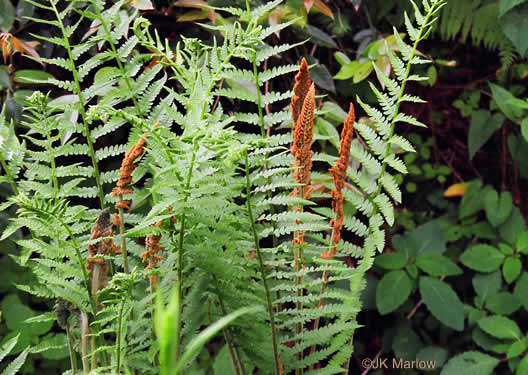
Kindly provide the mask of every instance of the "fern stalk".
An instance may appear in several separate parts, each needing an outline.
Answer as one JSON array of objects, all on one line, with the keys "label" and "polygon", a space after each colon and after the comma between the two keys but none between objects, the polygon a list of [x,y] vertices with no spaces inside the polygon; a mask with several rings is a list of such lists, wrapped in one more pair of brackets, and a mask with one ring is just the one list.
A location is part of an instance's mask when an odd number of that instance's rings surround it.
[{"label": "fern stalk", "polygon": [[[231,359],[237,375],[239,375],[241,370],[242,375],[246,375],[246,372],[238,346],[234,343],[230,335],[229,328],[223,328],[223,332]],[[228,315],[226,307],[219,288],[218,287],[218,281],[216,275],[213,275],[213,279],[215,283],[218,295],[219,304],[223,317]]]},{"label": "fern stalk", "polygon": [[79,77],[74,58],[73,59],[72,49],[63,23],[54,1],[50,1],[57,20],[58,24],[63,36],[63,40],[66,48],[71,65],[75,86],[75,90],[79,100],[80,111],[85,130],[85,134],[89,148],[89,153],[92,161],[101,208],[105,208],[105,199],[101,181],[99,169],[95,153],[93,142],[91,135],[86,113],[84,100],[82,94]]},{"label": "fern stalk", "polygon": [[118,317],[118,327],[116,335],[116,373],[120,375],[121,355],[121,350],[122,334],[121,336],[124,307],[126,302],[126,298],[122,298],[121,304]]},{"label": "fern stalk", "polygon": [[68,347],[69,357],[70,355],[70,360],[72,368],[72,375],[76,375],[77,366],[77,362],[73,345],[72,338],[69,326],[69,324],[66,324],[66,331]]},{"label": "fern stalk", "polygon": [[[126,244],[125,229],[124,215],[124,211],[123,207],[119,207],[118,209],[119,217],[119,224],[121,243],[121,250],[122,254],[123,266],[124,273],[129,274],[128,255]],[[123,198],[121,194],[119,197],[119,202],[123,202]]]},{"label": "fern stalk", "polygon": [[[183,292],[183,283],[184,251],[183,247],[184,241],[184,234],[186,217],[185,212],[182,212],[180,219],[180,230],[178,246],[178,262],[177,266],[178,282],[178,286],[179,290],[178,295],[181,296]],[[185,188],[184,205],[187,201],[189,196],[189,190],[198,148],[198,144],[195,140],[189,169],[186,177]],[[182,324],[181,318],[183,305],[178,303],[178,312],[175,333],[177,342],[176,343],[176,358],[179,358],[181,347],[180,333]]]},{"label": "fern stalk", "polygon": [[[426,15],[422,25],[419,30],[418,35],[412,47],[409,60],[407,64],[405,73],[395,105],[394,111],[392,117],[391,126],[388,138],[389,139],[393,138],[396,122],[396,118],[399,112],[401,100],[404,94],[406,85],[410,72],[412,64],[412,61],[415,56],[419,42],[424,38],[424,31],[430,26],[429,23],[430,18],[436,13],[443,4],[443,0],[438,0],[433,3]],[[388,158],[390,151],[390,143],[387,143],[382,165],[381,173],[378,179],[381,179],[384,175],[387,165],[386,159]],[[374,199],[381,194],[382,184],[379,184]],[[375,212],[377,208],[375,205]]]},{"label": "fern stalk", "polygon": [[262,277],[266,298],[268,314],[270,319],[271,333],[275,364],[275,375],[279,375],[280,371],[280,360],[278,348],[277,337],[275,322],[270,290],[267,279],[262,253],[260,247],[258,234],[255,225],[251,202],[251,186],[249,168],[248,151],[244,150],[245,171],[246,177],[246,198],[248,214],[258,260],[260,271]]},{"label": "fern stalk", "polygon": [[[51,137],[49,129],[49,127],[46,127],[47,138],[48,144],[48,149],[50,156],[50,161],[52,169],[52,179],[54,187],[54,194],[55,198],[57,198],[59,190],[57,177],[56,174],[56,164],[50,137]],[[47,126],[47,120],[45,120],[46,124]]]}]

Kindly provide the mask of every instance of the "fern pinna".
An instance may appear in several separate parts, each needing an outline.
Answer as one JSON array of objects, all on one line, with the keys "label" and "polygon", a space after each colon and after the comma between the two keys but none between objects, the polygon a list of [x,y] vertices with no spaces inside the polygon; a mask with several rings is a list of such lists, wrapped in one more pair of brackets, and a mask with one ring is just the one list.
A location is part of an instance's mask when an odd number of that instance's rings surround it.
[{"label": "fern pinna", "polygon": [[[4,239],[25,226],[29,235],[16,243],[23,249],[18,263],[31,268],[39,283],[19,286],[23,291],[56,300],[59,319],[68,334],[72,371],[120,373],[126,369],[143,374],[169,374],[198,371],[201,346],[218,332],[217,351],[229,357],[235,374],[318,374],[346,373],[353,350],[352,341],[360,308],[359,297],[375,253],[384,249],[384,223],[394,223],[392,200],[401,201],[401,193],[390,171],[407,172],[398,154],[414,150],[408,141],[394,132],[398,122],[422,125],[414,118],[399,112],[401,101],[422,101],[405,93],[406,82],[422,78],[410,74],[411,65],[429,62],[416,52],[418,43],[428,36],[443,1],[423,0],[425,15],[415,6],[416,29],[406,15],[406,26],[412,45],[407,44],[394,32],[402,57],[395,56],[386,48],[395,76],[376,71],[386,91],[371,85],[382,109],[356,101],[371,119],[356,123],[353,104],[345,118],[338,153],[314,152],[311,145],[324,138],[313,125],[317,110],[316,88],[310,79],[308,63],[262,68],[275,55],[297,45],[268,46],[263,40],[295,21],[263,28],[256,21],[281,2],[277,0],[256,8],[210,8],[232,15],[229,23],[202,26],[214,35],[211,44],[185,36],[173,47],[151,30],[150,23],[122,0],[107,10],[101,1],[74,1],[63,4],[53,0],[33,5],[55,13],[57,19],[43,21],[57,27],[63,37],[42,39],[65,49],[67,58],[42,59],[44,63],[59,65],[71,73],[71,81],[47,80],[70,93],[55,98],[38,92],[28,99],[26,126],[32,131],[20,136],[5,121],[1,124],[16,152],[8,152],[2,144],[2,166],[15,194],[8,204],[18,206],[18,214],[3,235]],[[298,71],[291,92],[266,91],[267,82]],[[74,44],[74,31],[87,19],[95,31]],[[105,146],[110,136],[129,130],[129,143]],[[230,112],[231,107],[243,108],[246,112]],[[292,132],[280,130],[292,123]]]}]

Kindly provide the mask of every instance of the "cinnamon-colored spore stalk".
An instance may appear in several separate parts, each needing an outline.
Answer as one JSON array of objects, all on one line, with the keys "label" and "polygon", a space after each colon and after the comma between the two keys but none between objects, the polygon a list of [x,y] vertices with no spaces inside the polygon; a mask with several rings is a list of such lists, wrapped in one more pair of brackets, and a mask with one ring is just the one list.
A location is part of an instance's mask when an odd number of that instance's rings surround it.
[{"label": "cinnamon-colored spore stalk", "polygon": [[[149,263],[146,267],[147,270],[155,268],[157,264],[160,260],[165,260],[165,258],[156,254],[164,250],[160,242],[162,236],[161,235],[150,235],[146,237],[145,244],[145,251],[140,254],[143,263]],[[149,276],[151,286],[152,291],[157,288],[158,278],[154,275]],[[161,228],[162,222],[163,221],[159,221],[154,225]]]},{"label": "cinnamon-colored spore stalk", "polygon": [[[112,196],[117,197],[134,193],[131,189],[126,188],[127,184],[132,183],[132,174],[137,166],[134,162],[143,155],[146,144],[145,138],[149,137],[144,132],[139,141],[127,151],[123,160],[119,173],[119,179],[115,187],[112,192],[113,192]],[[128,210],[130,209],[130,201],[121,201],[116,203],[116,209],[122,208]],[[159,127],[159,121],[157,121],[153,128]]]},{"label": "cinnamon-colored spore stalk", "polygon": [[[312,188],[310,184],[313,152],[311,150],[313,139],[313,133],[315,106],[315,85],[311,82],[308,70],[308,64],[303,57],[299,71],[295,78],[296,82],[294,86],[293,94],[291,105],[293,124],[293,143],[291,148],[291,152],[295,159],[293,175],[296,183],[302,185],[294,188],[290,195],[305,199],[310,199]],[[304,231],[297,231],[292,244],[304,244]],[[301,205],[294,208],[297,212],[302,210]]]},{"label": "cinnamon-colored spore stalk", "polygon": [[341,134],[341,138],[339,152],[339,157],[335,165],[329,170],[333,177],[335,188],[332,192],[332,207],[336,217],[331,221],[332,231],[332,239],[331,239],[333,246],[332,251],[332,255],[336,255],[336,245],[341,241],[341,231],[343,227],[344,217],[343,207],[344,199],[342,190],[345,186],[345,182],[347,175],[348,164],[350,157],[350,150],[353,137],[355,116],[353,104],[351,103],[347,117],[345,120],[343,129]]}]

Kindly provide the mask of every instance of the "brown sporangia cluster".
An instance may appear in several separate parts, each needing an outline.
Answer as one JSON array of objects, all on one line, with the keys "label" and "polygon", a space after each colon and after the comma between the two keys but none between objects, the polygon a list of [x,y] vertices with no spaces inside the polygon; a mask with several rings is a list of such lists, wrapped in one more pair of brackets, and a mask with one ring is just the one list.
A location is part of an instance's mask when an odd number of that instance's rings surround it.
[{"label": "brown sporangia cluster", "polygon": [[[87,259],[87,267],[90,271],[90,277],[92,281],[92,292],[94,293],[102,289],[107,285],[108,267],[108,261],[100,256],[115,254],[119,254],[121,252],[119,247],[114,244],[113,239],[109,239],[100,241],[94,244],[88,244],[89,256]],[[91,229],[91,241],[106,237],[113,237],[113,224],[111,220],[110,209],[107,208],[100,213]]]},{"label": "brown sporangia cluster", "polygon": [[[160,260],[165,260],[165,258],[156,254],[164,250],[160,242],[162,236],[153,234],[146,237],[145,244],[145,251],[140,254],[143,263],[149,263],[145,269],[147,270],[155,268],[157,264]],[[149,276],[152,291],[153,290],[156,289],[158,280],[156,275]],[[158,221],[154,226],[161,227],[163,221]]]},{"label": "brown sporangia cluster", "polygon": [[[143,133],[142,137],[138,140],[136,144],[129,149],[126,153],[121,165],[119,173],[119,179],[113,191],[112,197],[122,197],[123,195],[132,194],[133,191],[125,186],[132,182],[132,174],[137,166],[134,161],[143,155],[146,142],[147,134]],[[121,200],[116,203],[116,209],[123,208],[121,209],[130,210],[130,201]],[[159,120],[154,126],[155,129],[159,126]]]},{"label": "brown sporangia cluster", "polygon": [[[295,188],[291,193],[292,196],[299,197],[305,199],[310,199],[312,188],[310,184],[313,152],[311,150],[313,138],[313,133],[315,106],[315,88],[313,83],[311,82],[308,70],[308,64],[303,57],[299,71],[295,78],[295,82],[291,104],[293,124],[293,144],[291,148],[291,152],[295,159],[293,175],[296,183],[302,185]],[[303,244],[304,232],[299,231],[293,241],[293,244]],[[300,211],[301,207],[294,208]]]},{"label": "brown sporangia cluster", "polygon": [[344,217],[343,205],[344,201],[342,190],[345,186],[345,182],[347,175],[348,164],[350,157],[350,150],[353,137],[354,129],[355,114],[353,105],[351,102],[348,115],[345,120],[343,129],[341,134],[341,138],[339,152],[339,157],[334,166],[329,170],[333,177],[335,188],[332,192],[332,207],[336,218],[331,220],[330,224],[332,228],[332,235],[331,242],[333,246],[330,253],[322,253],[321,258],[330,259],[336,254],[336,247],[341,239],[341,231],[343,227]]}]

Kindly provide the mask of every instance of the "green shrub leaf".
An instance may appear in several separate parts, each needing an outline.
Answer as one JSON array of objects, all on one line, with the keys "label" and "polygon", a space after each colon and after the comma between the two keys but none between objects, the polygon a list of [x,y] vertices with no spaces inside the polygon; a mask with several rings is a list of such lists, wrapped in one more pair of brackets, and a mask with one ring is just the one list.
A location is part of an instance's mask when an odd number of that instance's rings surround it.
[{"label": "green shrub leaf", "polygon": [[450,285],[440,280],[426,276],[420,278],[419,285],[420,293],[425,303],[432,315],[445,325],[458,331],[462,331],[464,327],[464,316],[463,305],[459,298]]},{"label": "green shrub leaf", "polygon": [[426,252],[419,255],[416,261],[416,265],[422,270],[432,276],[450,276],[462,274],[462,269],[452,262],[452,261],[440,254],[431,252]]},{"label": "green shrub leaf", "polygon": [[492,83],[489,83],[492,92],[493,98],[499,108],[504,114],[506,117],[515,122],[519,122],[523,114],[523,110],[516,105],[512,103],[512,99],[516,98],[507,90],[502,87]]},{"label": "green shrub leaf", "polygon": [[517,279],[521,272],[522,266],[520,259],[512,257],[507,257],[503,265],[503,273],[505,281],[509,284],[510,284]]},{"label": "green shrub leaf", "polygon": [[521,307],[521,304],[517,297],[510,293],[506,292],[502,292],[494,295],[488,298],[485,305],[487,309],[496,314],[510,315],[516,311]]},{"label": "green shrub leaf", "polygon": [[490,223],[495,227],[496,227],[505,222],[510,215],[512,211],[513,206],[513,202],[511,193],[507,192],[502,192],[499,198],[498,193],[494,190],[490,189],[486,193],[484,199],[484,204],[486,212],[487,217]]},{"label": "green shrub leaf", "polygon": [[404,267],[407,263],[407,257],[402,253],[397,252],[395,253],[388,253],[382,254],[376,257],[375,264],[382,268],[394,270],[395,269],[400,269]]},{"label": "green shrub leaf", "polygon": [[402,270],[396,270],[388,273],[384,276],[382,280],[378,283],[376,293],[376,303],[379,313],[383,315],[387,314],[397,309],[409,296],[412,288],[412,284],[406,272]]},{"label": "green shrub leaf", "polygon": [[526,311],[527,310],[528,312],[528,274],[527,272],[523,272],[521,276],[517,281],[514,290],[514,294],[519,300],[523,305]]},{"label": "green shrub leaf", "polygon": [[421,368],[422,371],[433,371],[443,366],[447,358],[448,353],[446,349],[441,347],[435,346],[427,346],[419,351],[416,356],[416,361],[426,361],[434,363],[434,368],[430,368],[424,367]]},{"label": "green shrub leaf", "polygon": [[478,322],[479,327],[485,332],[494,337],[501,339],[508,339],[519,340],[521,336],[521,331],[517,324],[512,320],[506,317],[497,315],[481,318]]},{"label": "green shrub leaf", "polygon": [[443,369],[440,375],[490,375],[499,362],[499,360],[495,358],[477,351],[469,351],[456,356],[450,359]]},{"label": "green shrub leaf", "polygon": [[490,111],[486,110],[478,110],[472,112],[468,136],[468,143],[469,159],[471,160],[479,149],[483,146],[496,131],[501,128],[504,122],[505,118],[501,113],[496,113],[492,115]]},{"label": "green shrub leaf", "polygon": [[453,289],[450,285],[440,280],[426,276],[421,277],[419,282],[420,292],[425,304],[433,316],[445,325],[461,332],[464,328],[464,308],[462,303]]},{"label": "green shrub leaf", "polygon": [[505,256],[497,249],[491,246],[482,244],[471,247],[460,256],[460,261],[466,266],[474,270],[481,272],[491,272],[497,270],[502,264]]}]

